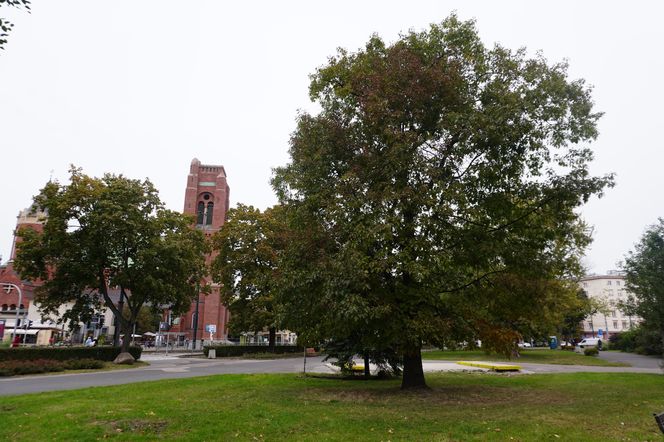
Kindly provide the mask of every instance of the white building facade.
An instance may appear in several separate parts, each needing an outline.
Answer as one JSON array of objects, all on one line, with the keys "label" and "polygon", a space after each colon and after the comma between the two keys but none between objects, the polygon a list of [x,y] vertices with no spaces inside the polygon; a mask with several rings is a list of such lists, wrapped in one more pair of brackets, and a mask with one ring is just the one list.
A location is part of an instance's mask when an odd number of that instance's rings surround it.
[{"label": "white building facade", "polygon": [[589,298],[597,300],[606,307],[585,318],[582,325],[583,337],[600,337],[604,341],[608,341],[610,337],[631,329],[641,321],[638,317],[628,315],[619,308],[620,302],[627,300],[629,293],[626,288],[624,272],[616,271],[609,271],[604,275],[590,275],[583,277],[580,281],[580,285]]}]

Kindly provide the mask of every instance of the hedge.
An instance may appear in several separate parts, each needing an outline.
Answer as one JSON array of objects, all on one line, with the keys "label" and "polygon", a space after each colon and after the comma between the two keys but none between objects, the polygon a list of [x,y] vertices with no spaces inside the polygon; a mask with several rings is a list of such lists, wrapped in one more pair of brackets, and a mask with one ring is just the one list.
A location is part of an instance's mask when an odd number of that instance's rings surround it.
[{"label": "hedge", "polygon": [[[121,347],[103,346],[96,347],[31,347],[9,348],[0,348],[0,361],[21,360],[54,360],[63,361],[75,359],[92,359],[104,361],[113,361],[121,351]],[[136,360],[140,359],[142,348],[137,346],[129,347],[129,352]]]},{"label": "hedge", "polygon": [[7,376],[53,372],[63,371],[67,369],[73,370],[90,369],[98,369],[104,367],[104,362],[92,359],[73,359],[65,361],[49,360],[43,358],[38,360],[13,360],[0,362],[0,376]]},{"label": "hedge", "polygon": [[220,345],[216,346],[205,346],[204,349],[205,356],[207,357],[210,349],[216,349],[216,357],[224,357],[241,356],[245,354],[260,353],[273,353],[277,354],[292,353],[300,353],[304,351],[303,347],[298,346],[280,345],[272,347],[266,346]]}]

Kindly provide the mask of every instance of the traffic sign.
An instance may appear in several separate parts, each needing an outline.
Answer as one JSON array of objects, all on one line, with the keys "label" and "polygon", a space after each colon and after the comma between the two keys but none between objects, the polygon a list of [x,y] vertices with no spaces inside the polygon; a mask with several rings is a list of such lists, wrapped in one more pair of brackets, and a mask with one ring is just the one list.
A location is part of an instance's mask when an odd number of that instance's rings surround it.
[{"label": "traffic sign", "polygon": [[206,324],[205,328],[206,332],[211,333],[216,333],[216,324]]}]

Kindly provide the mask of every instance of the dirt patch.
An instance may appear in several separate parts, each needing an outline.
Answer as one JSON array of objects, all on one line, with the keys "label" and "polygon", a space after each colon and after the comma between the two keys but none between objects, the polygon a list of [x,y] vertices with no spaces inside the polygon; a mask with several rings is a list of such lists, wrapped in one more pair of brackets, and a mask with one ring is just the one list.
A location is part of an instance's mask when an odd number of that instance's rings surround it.
[{"label": "dirt patch", "polygon": [[118,434],[126,432],[144,434],[158,434],[164,431],[168,424],[168,422],[164,420],[133,419],[131,420],[127,420],[103,422],[95,422],[95,424],[103,426],[107,428],[107,433]]}]

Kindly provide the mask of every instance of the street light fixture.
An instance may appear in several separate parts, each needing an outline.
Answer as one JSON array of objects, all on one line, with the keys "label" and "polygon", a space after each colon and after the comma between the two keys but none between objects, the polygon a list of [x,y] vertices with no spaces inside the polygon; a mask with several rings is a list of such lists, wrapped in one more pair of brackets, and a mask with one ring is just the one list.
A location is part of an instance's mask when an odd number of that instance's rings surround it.
[{"label": "street light fixture", "polygon": [[1,283],[4,287],[7,294],[9,294],[14,287],[18,292],[19,297],[18,299],[18,303],[16,307],[16,316],[14,326],[13,337],[13,341],[17,335],[17,329],[19,317],[19,311],[22,304],[22,292],[19,286],[12,283],[8,283],[4,282],[5,283]]}]

